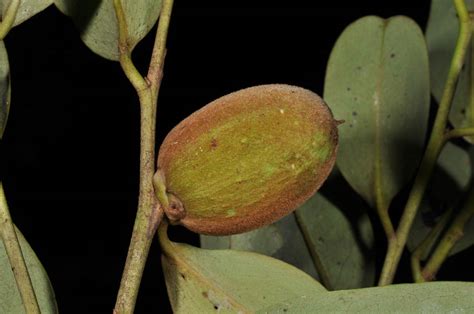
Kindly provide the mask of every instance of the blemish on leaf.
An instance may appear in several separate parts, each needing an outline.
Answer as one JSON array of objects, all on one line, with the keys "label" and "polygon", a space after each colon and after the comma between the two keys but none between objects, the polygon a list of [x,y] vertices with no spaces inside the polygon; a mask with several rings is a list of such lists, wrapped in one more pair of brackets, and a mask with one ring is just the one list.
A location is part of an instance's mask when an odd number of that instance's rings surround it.
[{"label": "blemish on leaf", "polygon": [[351,91],[351,88],[349,87],[347,87],[347,91]]},{"label": "blemish on leaf", "polygon": [[202,294],[204,298],[208,298],[208,293],[205,291],[203,291]]},{"label": "blemish on leaf", "polygon": [[390,56],[390,58],[393,58],[397,55],[395,53],[391,53]]},{"label": "blemish on leaf", "polygon": [[353,111],[352,114],[353,116],[357,116],[357,112],[355,111]]},{"label": "blemish on leaf", "polygon": [[465,108],[462,108],[461,110],[461,114],[464,115],[466,114],[466,112]]}]

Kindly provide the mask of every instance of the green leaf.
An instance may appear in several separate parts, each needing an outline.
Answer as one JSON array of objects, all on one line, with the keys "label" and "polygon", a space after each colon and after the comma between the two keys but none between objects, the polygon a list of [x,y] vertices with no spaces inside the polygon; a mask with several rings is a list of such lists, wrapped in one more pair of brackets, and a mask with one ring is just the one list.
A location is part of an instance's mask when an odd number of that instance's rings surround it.
[{"label": "green leaf", "polygon": [[307,274],[290,265],[263,255],[254,253],[230,250],[208,250],[196,248],[188,245],[170,242],[161,231],[160,240],[164,253],[162,261],[169,298],[174,313],[204,313],[216,311],[249,313],[289,298],[295,298],[326,291],[321,285]]},{"label": "green leaf", "polygon": [[[426,31],[426,39],[428,47],[430,60],[431,80],[431,90],[434,97],[439,102],[442,96],[450,65],[459,32],[459,23],[453,1],[439,0],[433,0],[431,4],[431,8]],[[474,127],[474,98],[470,90],[473,83],[474,75],[472,43],[467,52],[464,66],[460,74],[455,93],[449,118],[454,127]],[[465,0],[468,10],[474,10],[474,0]],[[465,137],[470,143],[474,143],[474,137]]]},{"label": "green leaf", "polygon": [[[319,257],[323,268],[327,273],[331,287],[337,290],[373,286],[375,278],[375,267],[373,250],[375,245],[373,232],[370,220],[366,213],[355,206],[345,209],[354,211],[351,216],[346,216],[344,212],[321,194],[317,193],[307,202],[296,211],[296,215],[308,237],[309,244]],[[357,218],[352,220],[354,212],[358,213]]]},{"label": "green leaf", "polygon": [[[215,249],[230,249],[251,251],[274,257],[295,266],[316,278],[318,277],[310,251],[316,252],[327,274],[329,283],[333,290],[366,287],[374,284],[375,276],[374,253],[374,236],[370,220],[365,210],[361,210],[361,205],[347,195],[353,191],[341,191],[342,179],[336,173],[325,185],[326,195],[345,195],[350,201],[336,205],[320,193],[316,194],[292,214],[269,226],[247,233],[223,237],[201,236],[201,247]],[[336,186],[338,191],[327,191],[330,186]],[[302,229],[306,234],[306,244]],[[302,230],[297,222],[296,217],[301,225]]]},{"label": "green leaf", "polygon": [[339,146],[337,164],[343,175],[352,187],[373,207],[387,209],[392,199],[412,176],[421,157],[427,127],[429,108],[429,76],[427,51],[423,35],[417,24],[407,17],[398,16],[385,20],[375,16],[369,16],[360,19],[348,26],[336,42],[329,59],[325,82],[324,98],[333,111],[335,118],[345,120],[345,123],[339,126]]},{"label": "green leaf", "polygon": [[[29,19],[35,15],[39,13],[48,7],[53,3],[53,0],[21,0],[16,16],[13,26],[16,26],[20,24]],[[0,10],[3,16],[6,11],[11,0],[0,0]]]},{"label": "green leaf", "polygon": [[317,293],[310,297],[290,298],[286,301],[258,311],[257,313],[378,313],[452,313],[456,312],[465,313],[471,312],[474,307],[474,283],[460,282],[431,282],[419,284],[402,284],[371,288]]},{"label": "green leaf", "polygon": [[[472,166],[472,161],[468,152],[452,143],[448,142],[441,153],[428,190],[425,198],[412,226],[407,244],[410,251],[413,251],[423,240],[434,226],[441,218],[444,212],[450,208],[458,210],[461,205],[460,201],[463,197],[463,193],[467,191],[471,180],[473,171]],[[473,219],[466,225],[464,235],[451,250],[450,255],[453,255],[465,249],[474,244],[474,220]],[[436,238],[432,244],[426,255],[421,257],[424,261],[432,248],[436,242]]]},{"label": "green leaf", "polygon": [[230,249],[248,251],[262,254],[273,257],[292,265],[318,279],[318,275],[302,234],[299,228],[294,214],[291,214],[270,225],[245,233],[229,236],[214,236],[200,235],[201,247],[208,249]]},{"label": "green leaf", "polygon": [[[95,53],[107,59],[119,61],[118,24],[112,0],[54,0],[54,2],[61,12],[71,17],[79,31],[82,39],[87,46]],[[159,16],[161,8],[161,0],[142,0],[122,1],[126,19],[128,31],[128,37],[127,42],[132,50],[145,36],[149,32],[156,22]]]},{"label": "green leaf", "polygon": [[[32,249],[19,230],[17,228],[16,231],[22,250],[39,305],[42,313],[58,313],[57,305],[55,299],[54,292],[46,272]],[[15,279],[2,241],[0,239],[0,301],[0,313],[24,313],[24,309],[20,295],[18,291]]]},{"label": "green leaf", "polygon": [[10,104],[11,89],[10,80],[10,72],[7,51],[3,41],[0,41],[0,139],[2,138],[7,122]]}]

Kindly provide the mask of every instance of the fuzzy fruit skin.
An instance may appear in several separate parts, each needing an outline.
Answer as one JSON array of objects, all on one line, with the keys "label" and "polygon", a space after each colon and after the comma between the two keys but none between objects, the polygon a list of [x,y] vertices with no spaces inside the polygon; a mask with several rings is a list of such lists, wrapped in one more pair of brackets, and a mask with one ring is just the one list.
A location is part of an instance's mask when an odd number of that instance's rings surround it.
[{"label": "fuzzy fruit skin", "polygon": [[245,232],[271,223],[290,213],[315,193],[326,179],[335,163],[338,140],[337,125],[330,110],[321,98],[311,91],[295,86],[273,84],[252,87],[232,93],[215,100],[191,115],[176,126],[166,137],[159,150],[158,167],[165,177],[167,192],[177,197],[184,207],[185,216],[177,222],[193,231],[203,234],[224,235]]}]

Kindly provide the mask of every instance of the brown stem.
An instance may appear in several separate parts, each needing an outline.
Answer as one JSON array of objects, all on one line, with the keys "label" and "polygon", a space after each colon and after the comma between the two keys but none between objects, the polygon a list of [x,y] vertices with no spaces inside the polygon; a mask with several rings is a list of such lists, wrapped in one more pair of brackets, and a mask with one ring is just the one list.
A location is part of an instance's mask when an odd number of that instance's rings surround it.
[{"label": "brown stem", "polygon": [[141,136],[140,141],[140,184],[138,209],[126,262],[115,306],[114,313],[133,313],[142,276],[153,237],[163,216],[163,211],[156,199],[153,184],[153,176],[155,172],[155,137],[157,101],[158,93],[162,78],[162,70],[164,62],[164,50],[173,0],[164,0],[152,55],[148,77],[145,79],[136,68],[131,58],[131,52],[127,43],[128,33],[125,16],[120,0],[113,0],[119,26],[119,41],[120,63],[124,72],[137,92],[140,103]]},{"label": "brown stem", "polygon": [[470,192],[469,196],[460,212],[455,217],[449,228],[444,235],[424,268],[422,272],[422,276],[426,281],[430,281],[434,279],[441,266],[449,255],[450,252],[455,245],[463,236],[463,232],[466,224],[474,215],[474,184]]}]

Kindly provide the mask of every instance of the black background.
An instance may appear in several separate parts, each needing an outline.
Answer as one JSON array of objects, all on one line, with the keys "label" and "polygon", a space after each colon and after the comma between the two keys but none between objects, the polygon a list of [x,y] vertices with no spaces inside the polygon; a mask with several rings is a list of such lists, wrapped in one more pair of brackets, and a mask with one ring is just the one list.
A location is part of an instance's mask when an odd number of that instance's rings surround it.
[{"label": "black background", "polygon": [[[48,272],[56,293],[61,313],[110,313],[113,307],[127,251],[137,203],[139,154],[139,107],[135,92],[123,74],[118,63],[105,60],[91,52],[81,41],[73,23],[53,7],[12,30],[6,39],[12,74],[12,107],[2,146],[2,177],[13,218],[31,244]],[[284,1],[190,1],[176,0],[170,29],[164,79],[159,100],[157,138],[158,145],[169,130],[186,116],[215,98],[244,87],[267,83],[285,83],[298,85],[322,94],[325,66],[332,46],[344,27],[359,17],[371,14],[387,17],[402,14],[413,18],[424,28],[427,19],[430,0],[408,1]],[[159,248],[155,243],[152,247],[137,305],[137,313],[170,312],[161,270]],[[472,274],[466,277],[467,267],[459,266],[459,262],[474,255],[472,248],[448,261],[440,274],[440,279],[473,280]],[[148,64],[154,35],[154,31],[134,51],[134,61],[143,72]],[[182,228],[174,231],[175,239],[198,245],[198,237]],[[384,257],[385,241],[377,224],[380,250],[379,261]],[[409,272],[400,271],[397,282],[410,282]],[[408,269],[406,255],[401,266]]]}]

